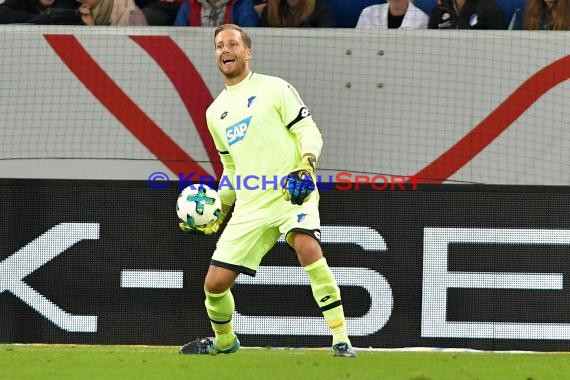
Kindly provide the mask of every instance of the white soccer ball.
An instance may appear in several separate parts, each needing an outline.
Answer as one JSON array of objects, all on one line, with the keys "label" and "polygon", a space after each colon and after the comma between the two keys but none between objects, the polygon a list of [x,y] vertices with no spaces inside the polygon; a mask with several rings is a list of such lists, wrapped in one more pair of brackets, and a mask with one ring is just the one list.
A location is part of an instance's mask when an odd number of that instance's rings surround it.
[{"label": "white soccer ball", "polygon": [[221,200],[216,190],[204,184],[190,185],[181,191],[177,200],[176,212],[179,219],[194,227],[202,227],[216,221],[221,212]]}]

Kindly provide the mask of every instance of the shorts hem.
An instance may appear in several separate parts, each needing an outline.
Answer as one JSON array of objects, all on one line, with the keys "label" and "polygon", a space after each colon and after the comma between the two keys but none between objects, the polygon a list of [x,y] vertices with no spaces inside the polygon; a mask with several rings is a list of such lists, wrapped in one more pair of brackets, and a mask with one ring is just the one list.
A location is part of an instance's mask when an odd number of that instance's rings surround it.
[{"label": "shorts hem", "polygon": [[231,264],[223,262],[216,260],[211,260],[211,265],[219,267],[233,271],[237,273],[242,273],[249,276],[254,277],[255,277],[256,273],[256,271],[250,268],[233,264]]},{"label": "shorts hem", "polygon": [[301,233],[307,235],[311,237],[317,241],[320,246],[321,244],[320,239],[315,236],[315,232],[319,232],[318,233],[320,237],[320,231],[319,229],[315,229],[311,230],[312,229],[294,228],[290,229],[285,235],[285,240],[289,248],[294,251],[294,248],[289,243],[287,239],[290,233],[296,232],[297,233]]}]

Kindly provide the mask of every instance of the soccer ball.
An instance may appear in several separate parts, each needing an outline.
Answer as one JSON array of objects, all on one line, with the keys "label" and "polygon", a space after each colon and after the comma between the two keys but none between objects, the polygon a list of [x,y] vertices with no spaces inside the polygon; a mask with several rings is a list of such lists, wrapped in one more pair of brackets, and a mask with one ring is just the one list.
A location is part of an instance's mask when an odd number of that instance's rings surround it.
[{"label": "soccer ball", "polygon": [[192,227],[202,227],[214,222],[217,220],[221,212],[221,200],[216,190],[204,184],[191,185],[182,190],[177,200],[176,210],[178,218]]}]

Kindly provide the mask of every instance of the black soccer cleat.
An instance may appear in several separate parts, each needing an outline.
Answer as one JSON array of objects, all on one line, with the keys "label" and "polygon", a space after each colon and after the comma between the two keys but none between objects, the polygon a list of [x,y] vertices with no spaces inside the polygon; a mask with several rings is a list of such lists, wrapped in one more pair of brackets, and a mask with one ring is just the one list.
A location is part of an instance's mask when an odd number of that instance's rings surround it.
[{"label": "black soccer cleat", "polygon": [[332,349],[335,357],[355,357],[356,353],[354,349],[346,343],[338,343],[334,345],[333,345]]},{"label": "black soccer cleat", "polygon": [[208,355],[227,354],[236,352],[240,347],[240,343],[237,337],[232,345],[228,349],[222,350],[215,346],[214,342],[214,338],[207,337],[205,338],[197,339],[186,344],[181,347],[179,351],[180,354],[201,355]]}]

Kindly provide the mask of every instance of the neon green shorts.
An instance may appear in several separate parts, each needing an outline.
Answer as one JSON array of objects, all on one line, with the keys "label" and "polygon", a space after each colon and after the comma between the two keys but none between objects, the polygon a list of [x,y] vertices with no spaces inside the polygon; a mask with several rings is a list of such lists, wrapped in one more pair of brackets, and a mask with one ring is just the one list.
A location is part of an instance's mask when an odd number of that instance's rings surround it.
[{"label": "neon green shorts", "polygon": [[289,238],[289,232],[300,232],[309,234],[320,241],[320,219],[318,207],[318,193],[312,195],[308,201],[302,205],[294,205],[281,198],[276,199],[260,209],[250,210],[236,210],[232,216],[219,239],[212,257],[211,264],[249,275],[254,276],[263,258],[275,244],[282,234],[286,234],[286,240],[291,245]]}]

